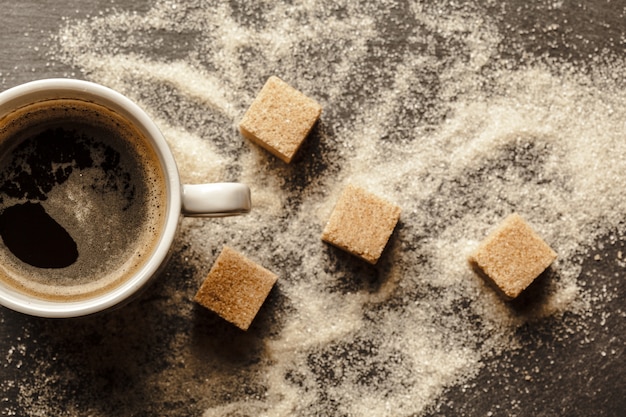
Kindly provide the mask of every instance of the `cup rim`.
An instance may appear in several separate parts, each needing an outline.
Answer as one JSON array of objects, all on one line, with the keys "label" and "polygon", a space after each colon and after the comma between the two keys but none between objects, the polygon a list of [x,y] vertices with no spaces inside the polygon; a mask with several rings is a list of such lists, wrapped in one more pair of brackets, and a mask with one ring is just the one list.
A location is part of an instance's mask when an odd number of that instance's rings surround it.
[{"label": "cup rim", "polygon": [[122,304],[140,291],[158,272],[167,259],[180,220],[182,207],[182,188],[176,163],[173,155],[162,133],[146,112],[130,99],[111,88],[85,80],[61,78],[51,78],[29,82],[11,88],[0,93],[0,116],[25,105],[44,100],[59,98],[74,98],[90,100],[110,108],[128,118],[142,129],[158,157],[165,177],[167,209],[163,229],[149,260],[131,277],[108,291],[82,300],[68,301],[63,300],[55,301],[29,296],[0,283],[0,304],[11,309],[28,315],[52,318],[64,318],[84,316],[111,309]]}]

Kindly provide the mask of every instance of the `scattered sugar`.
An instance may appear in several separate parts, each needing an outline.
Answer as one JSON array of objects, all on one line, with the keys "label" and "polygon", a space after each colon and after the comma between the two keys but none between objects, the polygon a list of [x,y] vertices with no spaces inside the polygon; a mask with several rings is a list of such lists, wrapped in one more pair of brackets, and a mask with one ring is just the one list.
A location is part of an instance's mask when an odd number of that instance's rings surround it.
[{"label": "scattered sugar", "polygon": [[[580,278],[581,260],[596,238],[616,229],[623,236],[622,214],[626,209],[622,191],[626,185],[623,132],[626,109],[622,59],[599,54],[596,69],[582,71],[561,62],[522,57],[521,62],[505,61],[499,48],[505,34],[482,12],[449,4],[417,4],[398,11],[390,0],[367,5],[344,2],[307,1],[290,5],[272,4],[209,5],[179,1],[157,2],[147,13],[112,12],[82,20],[69,19],[52,43],[52,58],[74,66],[90,79],[110,86],[133,98],[155,118],[173,146],[184,180],[241,180],[253,187],[254,212],[242,218],[210,221],[186,219],[179,238],[190,246],[188,263],[204,272],[224,243],[238,247],[281,276],[278,290],[285,306],[268,304],[282,318],[269,336],[263,336],[263,351],[245,370],[212,359],[200,366],[191,329],[181,326],[169,362],[199,365],[197,369],[169,366],[143,388],[157,399],[166,391],[172,401],[189,398],[171,387],[186,387],[205,409],[204,416],[245,415],[419,415],[450,386],[462,386],[477,374],[487,359],[520,346],[516,330],[527,323],[564,313],[593,318],[611,292],[591,293]],[[559,255],[542,303],[522,314],[501,300],[469,268],[465,259],[497,221],[514,210],[524,216]],[[263,80],[272,74],[295,81],[324,107],[324,113],[304,160],[286,168],[247,144],[234,129]],[[351,182],[400,205],[405,213],[389,244],[388,251],[377,267],[366,267],[327,248],[318,236],[343,187]],[[40,389],[21,393],[23,402],[55,396],[56,390],[43,388],[63,375],[47,375],[43,365]],[[166,287],[173,295],[164,308],[193,322],[174,287]],[[243,378],[260,388],[244,394],[239,387]],[[585,331],[583,321],[569,329],[573,333]]]},{"label": "scattered sugar", "polygon": [[193,133],[177,127],[171,126],[163,120],[153,118],[168,143],[177,163],[181,180],[185,184],[196,184],[208,182],[220,182],[225,176],[226,160],[220,154],[211,141],[197,136]]}]

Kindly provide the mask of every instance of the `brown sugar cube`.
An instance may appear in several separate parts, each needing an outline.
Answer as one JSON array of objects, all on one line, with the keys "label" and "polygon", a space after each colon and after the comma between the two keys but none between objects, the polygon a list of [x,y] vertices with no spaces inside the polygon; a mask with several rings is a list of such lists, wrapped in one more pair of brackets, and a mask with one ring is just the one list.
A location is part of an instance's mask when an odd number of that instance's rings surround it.
[{"label": "brown sugar cube", "polygon": [[401,210],[398,206],[355,186],[349,185],[344,190],[331,215],[322,235],[322,240],[357,256],[372,264],[376,264],[384,249],[399,219]]},{"label": "brown sugar cube", "polygon": [[239,129],[243,136],[267,150],[285,162],[290,162],[320,116],[322,108],[318,103],[292,87],[277,77],[271,75],[245,114],[239,125]]},{"label": "brown sugar cube", "polygon": [[480,245],[470,257],[470,262],[477,271],[496,286],[507,299],[514,299],[525,289],[556,259],[557,255],[533,230],[518,214],[514,213],[506,218]]},{"label": "brown sugar cube", "polygon": [[276,275],[248,259],[241,254],[229,247],[225,246],[195,296],[194,301],[211,310],[223,318],[243,330],[247,330],[277,279]]}]

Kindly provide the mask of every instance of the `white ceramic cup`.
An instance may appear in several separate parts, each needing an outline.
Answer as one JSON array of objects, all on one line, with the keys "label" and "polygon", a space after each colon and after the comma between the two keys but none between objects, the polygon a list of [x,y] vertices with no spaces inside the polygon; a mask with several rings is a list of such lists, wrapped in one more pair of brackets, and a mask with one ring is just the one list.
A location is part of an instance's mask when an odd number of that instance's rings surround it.
[{"label": "white ceramic cup", "polygon": [[147,262],[130,277],[117,286],[89,298],[77,300],[52,300],[40,298],[24,293],[5,283],[0,281],[0,304],[17,311],[31,315],[52,318],[84,316],[117,307],[132,298],[154,278],[166,263],[174,237],[182,216],[204,216],[209,217],[235,215],[249,212],[251,208],[250,190],[246,185],[238,183],[225,183],[182,185],[173,155],[164,137],[155,124],[140,107],[121,94],[103,86],[89,82],[71,79],[47,79],[27,83],[7,90],[0,94],[0,124],[3,117],[19,108],[37,102],[54,99],[75,99],[93,102],[106,107],[129,121],[144,134],[158,156],[165,178],[167,206],[165,222],[155,239],[159,239]]}]

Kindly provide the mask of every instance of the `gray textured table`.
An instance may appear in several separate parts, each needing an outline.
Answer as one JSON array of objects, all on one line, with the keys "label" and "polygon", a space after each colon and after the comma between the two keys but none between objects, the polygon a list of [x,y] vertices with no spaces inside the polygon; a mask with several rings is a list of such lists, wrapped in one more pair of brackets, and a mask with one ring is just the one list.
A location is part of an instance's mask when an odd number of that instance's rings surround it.
[{"label": "gray textured table", "polygon": [[[621,187],[625,182],[619,137],[626,138],[625,112],[626,2],[423,2],[296,2],[292,4],[183,1],[3,1],[0,22],[0,89],[48,76],[84,78],[117,88],[144,106],[169,136],[186,182],[236,180],[251,184],[256,209],[248,217],[214,220],[184,219],[168,268],[142,297],[120,310],[97,316],[65,321],[37,319],[0,308],[0,415],[109,416],[267,415],[388,416],[622,416],[626,411],[624,225]],[[466,267],[465,256],[504,213],[520,210],[559,253],[559,260],[519,301],[505,304]],[[324,105],[323,117],[295,161],[285,165],[237,135],[236,124],[267,77],[277,74]],[[402,206],[403,216],[379,264],[374,267],[322,243],[318,236],[343,184],[356,181]],[[223,245],[233,246],[281,277],[249,331],[242,332],[192,302],[192,297]]]}]

